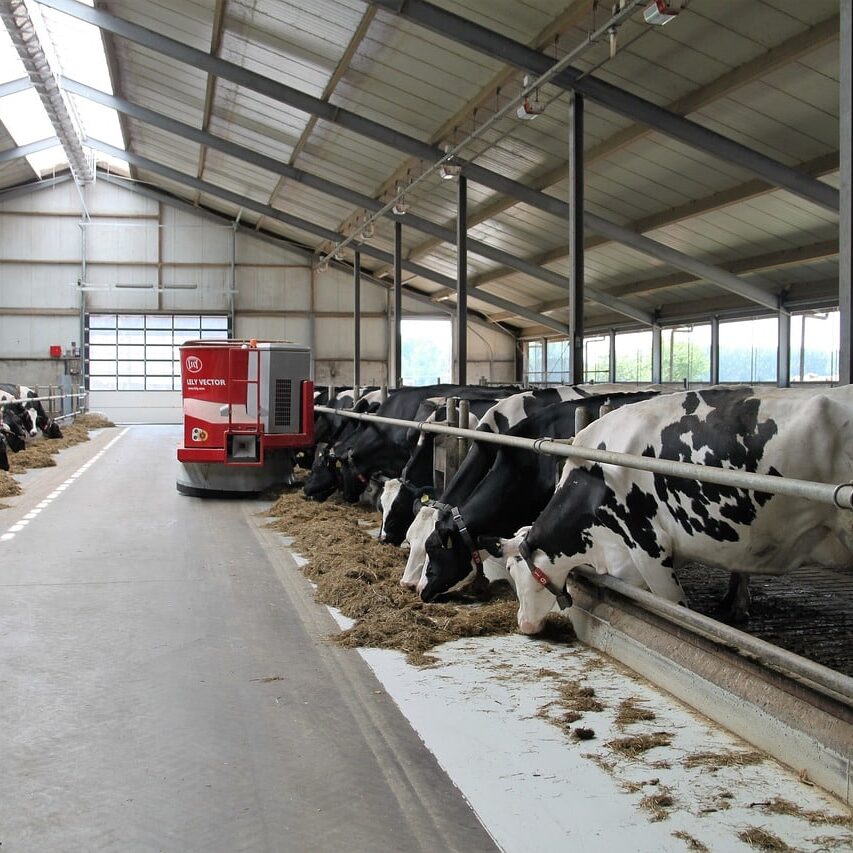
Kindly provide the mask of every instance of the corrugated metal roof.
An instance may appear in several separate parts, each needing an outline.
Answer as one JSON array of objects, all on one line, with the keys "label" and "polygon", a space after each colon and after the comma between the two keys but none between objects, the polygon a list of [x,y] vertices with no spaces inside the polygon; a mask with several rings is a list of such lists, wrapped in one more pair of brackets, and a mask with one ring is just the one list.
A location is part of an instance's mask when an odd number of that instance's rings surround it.
[{"label": "corrugated metal roof", "polygon": [[[225,0],[218,32],[215,2],[120,0],[108,4],[109,11],[204,51],[214,47],[221,58],[425,142],[459,141],[520,91],[522,72],[464,45],[355,0]],[[790,165],[834,154],[838,143],[838,50],[830,21],[838,15],[838,0],[772,0],[747,4],[733,0],[693,0],[677,20],[662,28],[648,27],[637,14],[619,29],[617,57],[609,61],[607,44],[593,45],[573,65],[653,102],[688,110],[691,119]],[[752,274],[776,289],[838,274],[833,257],[810,258],[807,247],[837,238],[837,216],[784,190],[762,191],[747,171],[646,128],[633,128],[629,120],[588,100],[585,118],[586,210],[620,225],[643,228],[648,237],[714,264],[748,268],[763,257],[802,247],[802,259]],[[428,166],[380,142],[302,112],[229,81],[216,79],[207,108],[208,74],[126,41],[111,37],[123,97],[369,196],[388,198],[387,188],[415,179]],[[201,164],[203,180],[346,234],[364,211],[277,175],[131,120],[129,146],[138,153],[195,177]],[[512,113],[463,151],[483,167],[564,200],[568,195],[566,176],[568,93],[548,84],[540,94],[548,110],[533,122],[519,122]],[[587,283],[650,310],[721,298],[728,306],[733,298],[715,285],[679,276],[677,270],[637,251],[599,239],[590,228],[586,265]],[[437,5],[524,43],[545,43],[544,53],[559,58],[584,41],[589,29],[602,24],[609,11],[589,4],[552,0],[439,0]],[[471,237],[567,276],[567,225],[561,219],[471,182],[468,195]],[[483,277],[483,289],[533,309],[559,303],[566,291],[472,254],[468,279]],[[453,228],[456,214],[455,184],[432,178],[413,188],[406,197],[414,213]],[[455,277],[455,248],[404,226],[404,250],[437,274]],[[266,220],[263,225],[319,249],[322,239]],[[388,220],[378,223],[372,244],[390,252],[393,228]],[[152,183],[195,201],[197,192],[147,174]],[[202,194],[199,201],[232,216],[236,206]],[[595,322],[625,319],[591,304],[587,313]],[[629,293],[637,282],[670,280],[669,287]],[[0,168],[0,187],[14,182],[8,164]],[[478,309],[505,317],[471,293]],[[837,186],[837,174],[824,166],[824,180]],[[436,284],[417,280],[426,293],[440,290]],[[559,307],[550,316],[566,319]]]}]

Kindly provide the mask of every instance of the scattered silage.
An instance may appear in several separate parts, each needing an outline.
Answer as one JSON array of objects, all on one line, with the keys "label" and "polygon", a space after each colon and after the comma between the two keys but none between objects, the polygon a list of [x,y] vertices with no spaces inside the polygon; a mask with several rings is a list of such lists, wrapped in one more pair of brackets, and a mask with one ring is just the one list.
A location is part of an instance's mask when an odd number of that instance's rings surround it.
[{"label": "scattered silage", "polygon": [[62,450],[89,440],[89,430],[112,427],[113,423],[98,413],[88,413],[76,418],[73,423],[61,423],[61,429],[64,436],[60,439],[52,439],[40,436],[30,442],[25,449],[17,453],[7,450],[10,467],[9,473],[0,471],[0,498],[21,494],[22,490],[16,479],[9,475],[23,473],[28,470],[55,466],[56,462],[53,457]]},{"label": "scattered silage", "polygon": [[367,530],[380,524],[379,515],[363,507],[331,502],[311,503],[298,494],[282,495],[266,514],[276,519],[268,526],[293,538],[295,549],[310,562],[301,569],[317,586],[316,595],[321,602],[339,609],[345,616],[356,620],[356,625],[334,637],[335,642],[348,647],[377,647],[404,651],[412,663],[421,665],[434,661],[425,653],[439,644],[461,638],[513,633],[516,627],[517,602],[507,584],[492,584],[489,599],[473,605],[424,603],[412,592],[398,585],[405,565],[405,553],[394,547],[379,543]]}]

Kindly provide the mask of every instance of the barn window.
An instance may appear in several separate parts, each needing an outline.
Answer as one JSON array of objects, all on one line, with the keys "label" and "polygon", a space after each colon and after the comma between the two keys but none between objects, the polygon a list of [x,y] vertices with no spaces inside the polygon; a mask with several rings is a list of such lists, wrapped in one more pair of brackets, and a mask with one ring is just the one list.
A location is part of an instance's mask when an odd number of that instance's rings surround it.
[{"label": "barn window", "polygon": [[549,340],[547,348],[547,382],[552,383],[562,383],[568,381],[571,365],[571,351],[569,339]]},{"label": "barn window", "polygon": [[208,339],[225,339],[229,337],[228,315],[114,314],[88,314],[86,320],[85,357],[88,389],[94,391],[113,391],[180,390],[180,364],[178,347],[187,340]]},{"label": "barn window", "polygon": [[836,310],[825,312],[810,312],[803,314],[796,314],[791,317],[791,328],[790,377],[792,382],[827,382],[838,381],[840,333],[840,313]]},{"label": "barn window", "polygon": [[711,324],[697,324],[663,328],[661,334],[661,382],[710,382],[711,370]]},{"label": "barn window", "polygon": [[777,377],[778,322],[776,318],[757,318],[749,320],[720,323],[720,358],[719,373],[721,382],[775,382]]},{"label": "barn window", "polygon": [[616,334],[615,345],[616,364],[615,369],[615,381],[624,382],[649,383],[652,378],[652,332],[647,330],[642,332],[620,333]]},{"label": "barn window", "polygon": [[450,320],[436,319],[402,319],[401,324],[402,352],[402,377],[404,385],[424,385],[452,381],[452,325]]},{"label": "barn window", "polygon": [[545,377],[544,372],[544,340],[528,341],[527,348],[526,382],[531,383],[543,382]]},{"label": "barn window", "polygon": [[584,338],[583,382],[607,382],[609,378],[610,347],[609,336],[604,335]]}]

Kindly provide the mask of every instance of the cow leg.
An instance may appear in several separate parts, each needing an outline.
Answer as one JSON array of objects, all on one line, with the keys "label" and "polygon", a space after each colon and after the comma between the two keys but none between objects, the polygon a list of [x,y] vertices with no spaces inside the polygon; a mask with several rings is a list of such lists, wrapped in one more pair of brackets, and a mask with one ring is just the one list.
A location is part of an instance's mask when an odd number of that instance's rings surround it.
[{"label": "cow leg", "polygon": [[732,624],[743,624],[748,620],[751,601],[751,596],[749,586],[749,575],[741,572],[731,572],[727,593],[722,602],[720,609],[723,620]]},{"label": "cow leg", "polygon": [[649,589],[654,594],[667,600],[683,606],[688,606],[687,596],[678,579],[674,566],[674,561],[672,553],[665,550],[661,557],[655,558],[650,556],[644,552],[633,552],[632,558],[635,565]]}]

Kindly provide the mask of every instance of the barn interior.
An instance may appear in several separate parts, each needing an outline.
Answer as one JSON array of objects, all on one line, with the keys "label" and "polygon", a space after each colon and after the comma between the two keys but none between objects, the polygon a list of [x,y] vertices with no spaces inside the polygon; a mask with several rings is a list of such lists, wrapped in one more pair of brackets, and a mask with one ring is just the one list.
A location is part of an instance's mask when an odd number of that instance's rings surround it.
[{"label": "barn interior", "polygon": [[[615,705],[638,696],[674,727],[689,727],[690,693],[707,693],[708,730],[675,748],[701,754],[769,753],[768,765],[743,759],[731,789],[778,785],[778,799],[797,801],[797,773],[818,784],[796,816],[779,807],[753,819],[739,792],[723,847],[714,846],[722,804],[716,789],[687,807],[675,794],[632,787],[664,770],[639,757],[632,776],[615,746],[598,762],[580,758],[579,726],[624,736],[607,708],[555,730],[569,681],[542,686],[543,654],[528,637],[448,635],[436,653],[448,677],[444,694],[403,639],[394,652],[330,646],[326,636],[353,626],[303,563],[330,555],[390,578],[407,560],[387,546],[324,538],[331,527],[376,538],[379,516],[336,503],[329,516],[291,491],[268,529],[275,494],[235,501],[176,493],[176,447],[188,445],[184,347],[288,341],[311,353],[301,378],[332,404],[337,391],[370,388],[383,400],[396,389],[443,383],[487,390],[602,386],[675,392],[718,385],[819,394],[851,383],[850,120],[851,7],[846,0],[186,0],[0,0],[0,379],[23,413],[30,391],[65,434],[48,452],[48,432],[8,455],[11,471],[1,474],[0,674],[13,699],[0,714],[12,769],[0,787],[0,840],[14,849],[326,850],[349,842],[355,850],[525,850],[563,841],[629,849],[746,849],[780,840],[799,850],[849,844],[853,719],[853,585],[849,571],[757,580],[761,642],[712,664],[735,641],[704,622],[652,637],[670,612],[579,576],[575,599],[589,602],[578,651],[553,651],[578,686],[609,654]],[[519,739],[492,768],[469,743],[479,729],[494,736],[486,695],[511,708]],[[524,784],[494,782],[519,776],[536,798],[557,797],[561,818],[507,817]],[[712,616],[726,582],[698,572],[692,596],[701,619]],[[549,779],[589,778],[589,799],[570,805],[572,786],[541,781],[566,740],[574,751]],[[493,663],[538,686],[525,698],[479,679]],[[306,444],[310,405],[293,391]],[[677,792],[699,782],[689,775],[663,782]],[[285,438],[256,453],[299,446]],[[624,614],[605,625],[601,605]],[[718,761],[720,779],[739,763]],[[795,720],[814,713],[812,731]]]}]

